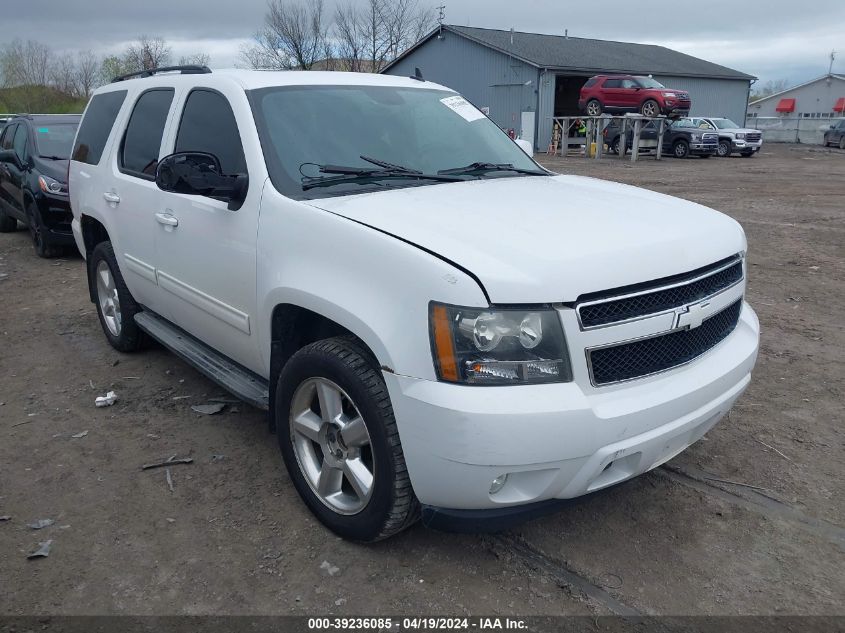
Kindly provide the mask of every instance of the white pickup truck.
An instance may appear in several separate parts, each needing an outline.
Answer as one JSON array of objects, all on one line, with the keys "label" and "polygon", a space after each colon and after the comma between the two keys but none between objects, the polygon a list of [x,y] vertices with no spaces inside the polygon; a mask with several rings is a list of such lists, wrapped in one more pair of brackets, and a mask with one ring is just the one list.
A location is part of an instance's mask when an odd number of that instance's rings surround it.
[{"label": "white pickup truck", "polygon": [[761,130],[741,127],[730,119],[714,117],[693,117],[689,119],[697,128],[718,133],[719,137],[719,144],[717,150],[717,157],[728,157],[735,152],[744,157],[750,157],[761,150],[763,142]]},{"label": "white pickup truck", "polygon": [[745,300],[746,240],[740,224],[720,213],[684,200],[602,180],[549,173],[471,104],[447,88],[414,78],[341,73],[224,71],[183,67],[124,77],[97,90],[88,105],[76,138],[68,176],[74,236],[87,261],[90,294],[109,342],[123,353],[138,350],[151,337],[253,406],[268,409],[292,483],[322,523],[346,538],[367,542],[392,535],[420,518],[431,526],[488,530],[644,473],[677,455],[713,427],[749,384],[758,349],[759,321]]}]

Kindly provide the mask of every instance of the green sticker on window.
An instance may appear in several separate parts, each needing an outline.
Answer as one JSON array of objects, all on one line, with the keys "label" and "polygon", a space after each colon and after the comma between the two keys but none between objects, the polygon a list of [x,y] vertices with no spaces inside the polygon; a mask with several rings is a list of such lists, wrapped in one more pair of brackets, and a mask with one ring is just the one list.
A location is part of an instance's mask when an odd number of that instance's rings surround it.
[{"label": "green sticker on window", "polygon": [[40,133],[49,133],[49,128],[39,128],[38,131]]}]

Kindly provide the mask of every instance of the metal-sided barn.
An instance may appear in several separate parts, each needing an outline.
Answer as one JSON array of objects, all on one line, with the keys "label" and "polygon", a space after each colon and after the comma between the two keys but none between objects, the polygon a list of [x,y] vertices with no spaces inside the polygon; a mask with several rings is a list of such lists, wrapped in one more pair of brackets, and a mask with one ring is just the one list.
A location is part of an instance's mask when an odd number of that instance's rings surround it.
[{"label": "metal-sided barn", "polygon": [[745,120],[750,84],[755,78],[744,73],[660,46],[448,25],[443,25],[424,38],[381,71],[395,75],[412,75],[418,67],[425,79],[447,86],[463,94],[503,129],[512,129],[523,138],[534,141],[536,148],[545,149],[552,138],[552,117],[579,114],[577,102],[580,89],[589,77],[597,74],[620,73],[652,76],[666,86],[689,91],[693,101],[692,115],[726,116],[741,123]]}]

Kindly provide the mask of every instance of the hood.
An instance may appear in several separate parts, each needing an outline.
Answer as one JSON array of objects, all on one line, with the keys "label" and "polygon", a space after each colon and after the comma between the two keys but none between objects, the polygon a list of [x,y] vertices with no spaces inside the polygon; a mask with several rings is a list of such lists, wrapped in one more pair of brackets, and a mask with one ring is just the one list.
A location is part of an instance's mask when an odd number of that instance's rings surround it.
[{"label": "hood", "polygon": [[55,179],[63,183],[67,183],[68,170],[69,160],[52,160],[37,156],[35,156],[34,161],[37,172]]},{"label": "hood", "polygon": [[722,132],[734,134],[739,133],[760,133],[760,130],[749,128],[721,128],[714,131],[717,132]]},{"label": "hood", "polygon": [[312,205],[394,235],[433,252],[472,272],[481,282],[493,304],[544,303],[571,301],[583,294],[638,283],[695,269],[745,250],[745,236],[739,224],[723,214],[697,204],[639,188],[586,177],[558,176],[489,179],[434,185],[308,201]]}]

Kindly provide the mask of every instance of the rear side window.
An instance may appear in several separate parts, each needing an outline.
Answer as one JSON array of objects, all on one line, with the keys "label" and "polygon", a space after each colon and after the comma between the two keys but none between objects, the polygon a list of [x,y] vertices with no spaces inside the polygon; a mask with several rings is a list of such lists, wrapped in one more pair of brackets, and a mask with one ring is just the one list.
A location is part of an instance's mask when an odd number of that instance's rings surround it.
[{"label": "rear side window", "polygon": [[227,99],[219,93],[209,90],[199,89],[191,92],[186,101],[176,141],[175,152],[193,151],[211,153],[219,158],[224,175],[242,174],[247,172],[243,148],[234,114]]},{"label": "rear side window", "polygon": [[609,79],[604,82],[603,87],[606,88],[620,88],[621,86],[621,80],[619,79]]},{"label": "rear side window", "polygon": [[98,164],[100,160],[113,125],[128,92],[123,90],[98,94],[93,97],[87,109],[81,124],[71,156],[73,160],[93,165]]},{"label": "rear side window", "polygon": [[124,137],[119,158],[119,165],[122,171],[132,175],[150,180],[154,179],[160,151],[164,128],[174,95],[174,89],[153,89],[141,94],[133,109]]}]

